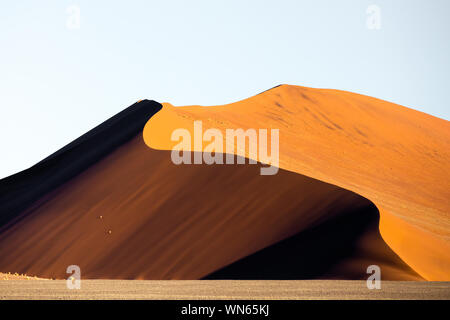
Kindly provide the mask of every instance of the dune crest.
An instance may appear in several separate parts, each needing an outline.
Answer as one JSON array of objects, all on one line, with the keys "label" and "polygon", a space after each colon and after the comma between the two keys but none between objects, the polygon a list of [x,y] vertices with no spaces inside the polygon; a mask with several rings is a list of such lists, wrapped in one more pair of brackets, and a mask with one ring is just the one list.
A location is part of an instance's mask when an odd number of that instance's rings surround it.
[{"label": "dune crest", "polygon": [[380,211],[380,231],[384,240],[406,263],[427,280],[450,280],[450,166],[450,122],[405,107],[374,98],[344,91],[325,89],[316,89],[287,85],[282,85],[241,101],[224,105],[207,107],[199,106],[174,107],[166,102],[161,110],[147,122],[143,134],[145,143],[153,149],[171,150],[175,143],[170,139],[172,131],[178,128],[191,129],[195,120],[202,120],[204,128],[217,128],[223,130],[230,128],[241,128],[245,130],[252,128],[280,129],[280,168],[294,172],[350,190],[372,201]]}]

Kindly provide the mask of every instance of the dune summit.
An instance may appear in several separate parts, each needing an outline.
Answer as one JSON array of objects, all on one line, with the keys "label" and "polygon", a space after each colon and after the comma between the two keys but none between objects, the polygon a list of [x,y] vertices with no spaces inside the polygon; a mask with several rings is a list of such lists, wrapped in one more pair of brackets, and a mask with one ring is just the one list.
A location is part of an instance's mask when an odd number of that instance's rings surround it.
[{"label": "dune summit", "polygon": [[[450,130],[447,121],[377,99],[343,91],[314,89],[283,85],[236,103],[210,107],[193,106],[179,107],[146,100],[138,102],[29,169],[0,181],[0,272],[22,273],[47,278],[65,279],[67,266],[77,264],[84,279],[366,279],[368,265],[380,265],[383,280],[449,280],[449,272],[448,159]],[[174,130],[181,129],[194,134],[194,121],[202,121],[203,129],[279,129],[279,169],[275,175],[260,175],[260,166],[245,164],[174,164],[170,152],[177,142],[170,139]],[[259,155],[233,146],[224,156],[238,155],[261,163]],[[188,151],[191,159],[201,158],[207,143],[196,149],[195,142]]]}]

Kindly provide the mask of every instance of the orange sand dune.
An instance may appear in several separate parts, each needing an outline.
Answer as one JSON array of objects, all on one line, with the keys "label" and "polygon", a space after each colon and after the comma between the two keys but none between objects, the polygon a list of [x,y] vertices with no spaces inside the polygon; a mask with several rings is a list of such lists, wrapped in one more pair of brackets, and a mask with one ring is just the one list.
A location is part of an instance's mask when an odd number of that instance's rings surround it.
[{"label": "orange sand dune", "polygon": [[176,108],[166,103],[161,111],[148,121],[144,131],[144,139],[147,145],[154,149],[169,150],[177,143],[170,140],[171,132],[177,128],[193,129],[193,120],[203,120],[203,129],[212,128],[224,129],[229,128],[276,128],[280,130],[280,168],[299,173],[355,192],[372,201],[380,211],[381,219],[379,228],[383,239],[404,261],[424,278],[430,280],[450,280],[450,122],[408,108],[374,98],[344,91],[308,88],[288,85],[282,85],[247,99],[234,103],[213,107],[189,106]]},{"label": "orange sand dune", "polygon": [[[318,252],[320,259],[303,261],[309,271],[323,270],[316,277],[348,279],[362,279],[367,277],[366,269],[369,264],[383,265],[383,279],[422,279],[398,258],[384,243],[373,221],[378,222],[378,213],[367,199],[347,190],[295,173],[283,170],[272,176],[261,176],[257,165],[204,165],[176,166],[170,160],[170,152],[149,149],[143,141],[142,136],[138,135],[106,157],[46,196],[22,213],[20,219],[0,233],[0,270],[38,275],[42,277],[64,279],[67,266],[74,264],[81,267],[81,278],[126,279],[199,279],[246,256],[323,222],[338,217],[348,229],[344,235],[340,227],[331,228],[331,232],[320,235],[326,240]],[[327,257],[335,255],[337,250],[350,251],[329,262]],[[288,256],[304,258],[301,252],[291,252]],[[315,240],[301,245],[315,249]],[[342,239],[350,237],[350,242],[341,243]],[[372,237],[367,246],[366,236]],[[359,227],[352,225],[360,219]],[[357,213],[356,219],[349,215]]]}]

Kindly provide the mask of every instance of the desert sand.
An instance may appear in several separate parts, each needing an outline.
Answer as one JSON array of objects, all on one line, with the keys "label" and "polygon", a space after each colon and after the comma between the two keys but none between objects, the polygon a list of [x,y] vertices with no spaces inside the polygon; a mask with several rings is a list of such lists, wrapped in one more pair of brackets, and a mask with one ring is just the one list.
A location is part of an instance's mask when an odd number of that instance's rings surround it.
[{"label": "desert sand", "polygon": [[280,281],[276,280],[258,281],[226,280],[213,281],[207,280],[83,280],[79,290],[69,290],[66,286],[66,281],[61,280],[47,281],[26,281],[13,280],[9,281],[0,281],[0,300],[42,299],[49,300],[85,299],[120,300],[124,299],[179,300],[272,300],[321,300],[362,299],[367,300],[374,299],[378,300],[382,299],[423,300],[450,299],[450,282],[384,281],[380,290],[368,290],[365,281],[331,280],[322,280]]},{"label": "desert sand", "polygon": [[380,231],[384,240],[397,255],[426,280],[450,280],[450,168],[448,164],[450,157],[450,122],[405,107],[367,96],[338,90],[318,89],[287,85],[281,85],[245,100],[225,105],[208,107],[196,106],[174,107],[166,102],[161,111],[149,120],[144,130],[144,139],[148,146],[155,149],[170,150],[177,143],[170,140],[171,132],[178,127],[192,130],[194,120],[202,120],[204,128],[241,128],[245,130],[251,128],[276,128],[280,130],[280,168],[294,172],[350,190],[372,201],[381,213]]},{"label": "desert sand", "polygon": [[[145,100],[135,104],[118,117],[108,121],[30,169],[1,181],[2,197],[0,239],[0,271],[35,275],[45,278],[65,279],[67,265],[80,265],[82,279],[366,279],[366,267],[373,264],[381,266],[383,280],[449,280],[449,173],[448,168],[450,132],[448,122],[416,111],[380,100],[347,92],[288,86],[279,86],[248,99],[227,105],[210,107],[190,106],[178,108]],[[169,150],[174,146],[169,137],[175,128],[192,129],[194,120],[202,120],[204,128],[280,128],[280,171],[274,176],[260,176],[259,165],[176,165],[172,163]]]},{"label": "desert sand", "polygon": [[[352,266],[351,259],[368,259],[366,264],[357,264],[356,279],[367,277],[365,267],[371,264],[384,264],[401,274],[399,278],[384,274],[385,279],[421,279],[386,246],[378,234],[373,242],[383,252],[382,256],[363,243],[367,230],[376,229],[377,213],[371,210],[370,202],[353,192],[294,173],[282,170],[275,176],[260,176],[258,166],[235,166],[211,165],[177,166],[170,161],[170,152],[149,149],[139,135],[108,156],[49,194],[23,213],[23,218],[0,234],[0,270],[38,275],[42,277],[62,279],[67,278],[66,267],[73,264],[80,266],[83,278],[96,279],[200,279],[229,264],[313,226],[322,221],[341,215],[350,228],[345,230],[336,227],[326,236],[331,240],[324,243],[318,261],[308,261],[310,266],[321,266],[316,272],[331,272],[334,278],[354,278],[351,272],[346,274],[347,269],[334,275],[331,268],[346,261]],[[330,256],[331,251],[353,248],[325,264],[324,257]],[[359,225],[346,216],[353,212],[361,213]],[[301,256],[301,252],[292,252],[292,256]],[[353,236],[349,239],[342,237],[346,234]],[[298,278],[305,278],[299,270]]]}]

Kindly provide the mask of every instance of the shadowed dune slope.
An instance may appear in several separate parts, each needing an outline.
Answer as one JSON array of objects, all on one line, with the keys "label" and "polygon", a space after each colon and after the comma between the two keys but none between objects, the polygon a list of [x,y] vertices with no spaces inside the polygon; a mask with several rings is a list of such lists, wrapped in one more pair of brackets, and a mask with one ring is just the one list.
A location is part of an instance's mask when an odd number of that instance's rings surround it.
[{"label": "shadowed dune slope", "polygon": [[259,251],[205,277],[205,279],[241,279],[252,280],[263,279],[267,280],[330,279],[355,279],[366,280],[368,276],[366,267],[375,264],[380,266],[383,280],[418,280],[422,279],[397,256],[386,244],[381,237],[378,229],[379,213],[373,204],[369,203],[366,207],[348,209],[345,214],[332,217],[320,224],[312,227],[289,238]]},{"label": "shadowed dune slope", "polygon": [[144,100],[134,104],[96,127],[32,167],[4,179],[0,180],[0,228],[17,219],[22,211],[47,193],[75,176],[141,132],[144,125],[148,119],[163,107],[155,101]]},{"label": "shadowed dune slope", "polygon": [[[364,244],[363,237],[371,228],[367,224],[378,216],[369,200],[349,191],[296,173],[282,170],[275,176],[260,176],[258,165],[173,165],[169,152],[150,149],[143,143],[142,136],[138,135],[72,179],[41,198],[21,214],[21,220],[4,228],[0,235],[0,271],[5,272],[16,272],[36,275],[47,278],[67,278],[66,267],[73,264],[81,266],[82,278],[131,279],[198,279],[269,246],[337,217],[345,217],[347,228],[341,230],[339,225],[328,235],[328,248],[325,240],[318,248],[330,251],[338,247],[339,251],[324,261],[311,261],[311,265],[294,273],[280,266],[277,278],[283,278],[283,273],[289,273],[291,277],[301,279],[307,277],[360,278],[369,264],[387,265],[390,271],[382,274],[385,279],[421,279],[386,246],[377,232],[376,237],[382,251],[381,256]],[[308,242],[281,254],[311,257],[307,254],[316,247],[316,242]],[[333,242],[340,236],[350,238],[352,250],[348,251],[343,248],[349,241]],[[308,273],[313,265],[322,266],[312,274]],[[361,254],[366,260],[363,264],[355,260]],[[354,222],[352,216],[356,211],[358,216]],[[262,278],[269,278],[260,272]]]},{"label": "shadowed dune slope", "polygon": [[186,128],[192,132],[194,120],[203,120],[203,129],[214,128],[224,130],[228,128],[255,128],[280,129],[280,168],[297,173],[353,191],[372,201],[380,212],[380,232],[387,244],[410,266],[424,278],[430,280],[450,280],[450,144],[450,122],[408,108],[374,98],[344,91],[281,85],[250,98],[234,103],[214,107],[189,106],[176,108],[166,103],[161,111],[148,122],[144,130],[144,141],[152,148],[169,151],[177,142],[170,141],[171,134],[175,128]]}]

